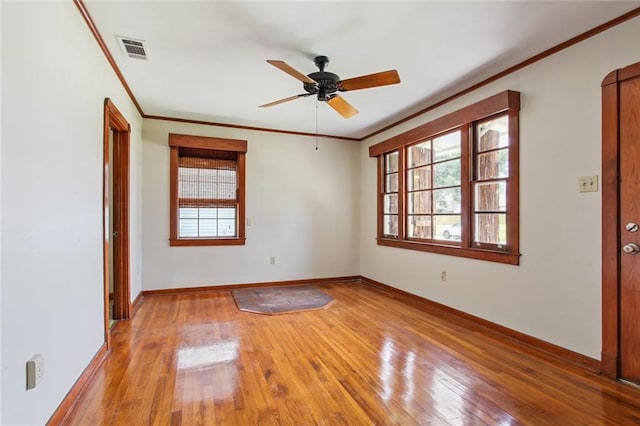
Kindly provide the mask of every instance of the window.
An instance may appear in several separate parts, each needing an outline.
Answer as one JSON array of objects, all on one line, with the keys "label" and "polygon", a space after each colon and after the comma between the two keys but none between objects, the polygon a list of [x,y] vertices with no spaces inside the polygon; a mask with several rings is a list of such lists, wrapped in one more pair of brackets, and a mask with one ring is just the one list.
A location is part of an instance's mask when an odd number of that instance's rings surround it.
[{"label": "window", "polygon": [[244,217],[245,213],[245,167],[246,141],[185,135],[169,134],[171,196],[170,209],[170,246],[207,245],[243,245],[245,241]]},{"label": "window", "polygon": [[378,158],[378,244],[511,264],[519,264],[518,205],[518,138],[519,92],[506,91],[370,147],[370,156]]}]

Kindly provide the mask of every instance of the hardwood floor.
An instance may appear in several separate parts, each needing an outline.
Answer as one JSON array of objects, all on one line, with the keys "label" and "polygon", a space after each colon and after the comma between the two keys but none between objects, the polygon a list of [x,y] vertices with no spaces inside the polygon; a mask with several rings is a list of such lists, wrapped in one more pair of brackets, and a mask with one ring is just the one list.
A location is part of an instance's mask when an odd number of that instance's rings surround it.
[{"label": "hardwood floor", "polygon": [[500,425],[529,424],[533,425],[640,424],[640,390],[555,359],[482,328],[460,321],[448,321],[440,312],[427,313],[381,290],[361,283],[332,283],[317,286],[336,300],[325,310],[271,316],[240,312],[228,291],[195,294],[146,297],[133,320],[119,322],[112,333],[113,349],[63,423],[69,425],[248,425],[263,424],[304,425],[389,425],[458,425],[479,424]]}]

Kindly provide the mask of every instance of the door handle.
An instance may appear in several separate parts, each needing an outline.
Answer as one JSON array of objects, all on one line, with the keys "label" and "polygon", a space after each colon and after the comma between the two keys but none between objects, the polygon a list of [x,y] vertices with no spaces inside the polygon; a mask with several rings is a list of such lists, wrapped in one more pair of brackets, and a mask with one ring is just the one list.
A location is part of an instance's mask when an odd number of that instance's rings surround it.
[{"label": "door handle", "polygon": [[623,246],[623,251],[628,254],[632,254],[634,255],[639,253],[640,251],[640,247],[638,244],[634,243],[629,243]]}]

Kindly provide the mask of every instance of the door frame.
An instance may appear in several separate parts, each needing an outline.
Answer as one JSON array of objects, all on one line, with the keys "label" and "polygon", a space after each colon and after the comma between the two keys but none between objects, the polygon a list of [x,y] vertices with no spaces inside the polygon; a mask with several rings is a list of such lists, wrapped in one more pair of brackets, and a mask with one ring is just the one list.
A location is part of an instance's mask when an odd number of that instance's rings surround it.
[{"label": "door frame", "polygon": [[602,337],[601,370],[602,374],[615,379],[620,378],[620,330],[621,326],[620,313],[620,282],[621,278],[620,257],[621,226],[620,219],[620,160],[619,109],[619,85],[623,81],[640,76],[640,62],[627,67],[613,71],[606,76],[601,84],[602,90]]},{"label": "door frame", "polygon": [[[109,270],[110,262],[116,260],[113,265],[114,283],[114,319],[126,319],[130,317],[131,305],[130,299],[129,260],[129,177],[130,125],[109,98],[105,98],[104,105],[103,152],[103,254],[104,318],[105,340],[108,350],[111,346],[111,336],[109,324]],[[113,183],[113,209],[109,209],[109,185],[111,174]],[[112,240],[111,236],[109,214],[113,214],[114,232],[118,234],[118,238]],[[113,156],[111,165],[109,159],[111,132],[113,132]],[[113,244],[113,259],[110,258],[109,244]]]}]

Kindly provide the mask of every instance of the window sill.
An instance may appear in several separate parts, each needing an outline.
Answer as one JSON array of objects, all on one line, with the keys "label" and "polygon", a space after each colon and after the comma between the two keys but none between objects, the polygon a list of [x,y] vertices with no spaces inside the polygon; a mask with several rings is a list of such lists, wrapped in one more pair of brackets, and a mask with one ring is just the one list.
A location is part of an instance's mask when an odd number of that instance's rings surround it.
[{"label": "window sill", "polygon": [[520,253],[509,253],[498,251],[486,250],[434,244],[411,241],[406,241],[387,238],[377,238],[378,245],[428,252],[433,253],[487,261],[515,265],[519,265]]},{"label": "window sill", "polygon": [[220,246],[241,245],[245,245],[246,238],[221,238],[219,239],[169,239],[170,246]]}]

